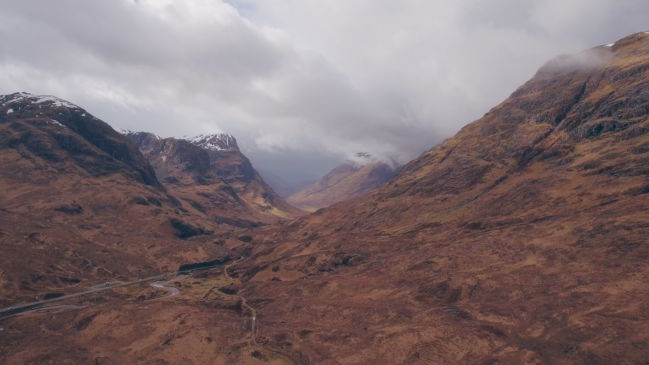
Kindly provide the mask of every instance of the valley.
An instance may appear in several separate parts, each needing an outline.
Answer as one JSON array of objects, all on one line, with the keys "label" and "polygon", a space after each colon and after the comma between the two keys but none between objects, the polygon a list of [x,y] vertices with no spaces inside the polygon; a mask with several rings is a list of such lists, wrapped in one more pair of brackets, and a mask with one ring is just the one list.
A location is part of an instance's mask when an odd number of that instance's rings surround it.
[{"label": "valley", "polygon": [[360,166],[345,165],[285,201],[259,175],[231,135],[217,134],[188,139],[164,138],[145,132],[120,133],[82,108],[56,98],[17,93],[0,97],[0,239],[0,363],[13,364],[493,364],[644,364],[649,357],[649,240],[649,33],[640,32],[578,54],[554,58],[502,102],[452,136],[398,169],[376,161]]}]

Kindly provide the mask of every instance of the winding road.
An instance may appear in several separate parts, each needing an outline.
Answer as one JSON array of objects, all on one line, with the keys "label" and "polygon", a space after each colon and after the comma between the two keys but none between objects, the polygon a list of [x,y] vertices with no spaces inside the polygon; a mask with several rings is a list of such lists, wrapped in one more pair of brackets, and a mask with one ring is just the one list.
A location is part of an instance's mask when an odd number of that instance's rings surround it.
[{"label": "winding road", "polygon": [[0,308],[0,320],[6,318],[38,311],[44,310],[53,306],[44,307],[49,304],[62,301],[108,290],[150,282],[155,282],[159,286],[153,286],[161,289],[170,290],[170,297],[179,294],[179,289],[165,286],[169,282],[163,281],[178,275],[187,274],[196,271],[200,271],[212,269],[222,265],[217,263],[216,265],[197,268],[189,270],[178,271],[151,276],[130,281],[113,280],[94,285],[85,290],[48,299],[39,300],[31,302],[19,304],[3,308]]},{"label": "winding road", "polygon": [[[180,290],[174,286],[170,285],[169,280],[175,276],[189,273],[196,271],[209,270],[222,265],[218,264],[213,266],[156,275],[130,281],[124,281],[114,280],[94,285],[83,291],[64,295],[54,298],[41,300],[19,304],[4,308],[0,308],[0,321],[7,318],[13,317],[35,312],[44,311],[66,310],[87,308],[87,306],[69,304],[49,305],[49,304],[100,292],[149,282],[151,287],[168,291],[170,294],[161,298],[173,297],[180,294]],[[265,344],[261,344],[257,342],[257,311],[254,307],[250,305],[245,297],[239,294],[234,296],[240,299],[242,309],[249,312],[251,322],[250,345],[253,347],[259,347],[284,359],[293,364],[301,364],[302,362],[293,358],[291,355]],[[243,255],[239,259],[224,266],[223,272],[225,277],[231,282],[235,281],[227,270],[244,259]]]},{"label": "winding road", "polygon": [[153,300],[163,299],[162,298],[172,297],[178,295],[180,292],[180,290],[174,286],[166,286],[171,283],[168,281],[157,281],[150,284],[151,287],[165,290],[169,292],[169,296],[160,297]]},{"label": "winding road", "polygon": [[142,283],[155,280],[159,280],[164,278],[169,274],[162,274],[127,282],[115,281],[111,281],[101,284],[95,285],[86,290],[70,294],[59,296],[55,298],[41,300],[20,304],[0,309],[0,319],[12,316],[34,312],[35,309],[48,308],[42,306],[52,303],[62,301],[108,290]]}]

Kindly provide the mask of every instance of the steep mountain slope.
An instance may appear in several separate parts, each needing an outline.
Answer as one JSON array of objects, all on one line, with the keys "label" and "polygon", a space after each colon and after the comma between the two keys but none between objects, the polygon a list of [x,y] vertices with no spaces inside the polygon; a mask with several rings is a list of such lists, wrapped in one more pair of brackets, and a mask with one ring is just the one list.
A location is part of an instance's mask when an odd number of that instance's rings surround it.
[{"label": "steep mountain slope", "polygon": [[186,208],[160,185],[150,165],[133,144],[106,124],[79,107],[54,97],[16,93],[0,97],[0,250],[0,306],[32,299],[48,291],[65,289],[97,282],[178,269],[181,263],[205,260],[227,254],[227,249],[207,242],[193,243],[180,239],[214,230],[210,220],[189,216]]},{"label": "steep mountain slope", "polygon": [[317,364],[643,364],[649,356],[649,282],[649,240],[649,34],[639,33],[620,40],[610,47],[600,46],[577,55],[560,57],[546,64],[534,77],[486,115],[405,166],[389,184],[361,198],[340,203],[284,227],[260,231],[251,259],[240,265],[237,272],[245,283],[242,292],[256,308],[264,341]]},{"label": "steep mountain slope", "polygon": [[292,195],[287,199],[289,203],[306,210],[313,211],[333,204],[337,202],[359,196],[387,182],[393,178],[396,173],[395,169],[383,162],[369,159],[360,164],[346,163],[335,168],[320,179]]},{"label": "steep mountain slope", "polygon": [[172,194],[188,202],[198,213],[222,223],[243,227],[253,227],[263,223],[269,223],[299,215],[300,211],[289,205],[268,186],[255,170],[250,162],[240,151],[234,138],[226,134],[205,135],[186,140],[182,139],[168,138],[163,139],[150,133],[141,132],[125,134],[129,139],[135,143],[154,168],[157,176]]}]

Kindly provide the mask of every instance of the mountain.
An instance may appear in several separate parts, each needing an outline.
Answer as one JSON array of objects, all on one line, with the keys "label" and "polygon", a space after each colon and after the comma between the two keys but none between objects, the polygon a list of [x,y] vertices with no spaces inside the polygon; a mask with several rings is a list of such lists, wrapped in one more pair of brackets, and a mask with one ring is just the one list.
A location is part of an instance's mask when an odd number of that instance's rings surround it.
[{"label": "mountain", "polygon": [[210,219],[190,215],[189,207],[170,194],[158,181],[152,167],[132,143],[105,123],[78,106],[51,96],[39,96],[25,93],[0,96],[0,246],[0,306],[33,299],[47,292],[71,289],[92,283],[174,270],[184,263],[211,259],[229,254],[229,250],[212,243],[215,238],[196,241],[192,237],[207,233],[219,234],[219,230]]},{"label": "mountain", "polygon": [[150,133],[141,132],[135,133],[129,132],[125,134],[137,146],[153,167],[157,176],[171,193],[186,201],[199,214],[214,218],[216,222],[249,228],[265,223],[269,223],[299,215],[301,212],[288,204],[269,187],[253,167],[249,160],[241,153],[234,137],[226,134],[203,135],[188,139],[162,138]]},{"label": "mountain", "polygon": [[649,356],[648,302],[649,242],[649,33],[639,33],[576,55],[558,57],[544,65],[535,76],[487,114],[403,167],[394,180],[362,197],[338,203],[280,229],[259,231],[251,257],[237,267],[248,302],[256,304],[264,340],[285,352],[317,364],[424,364],[643,364]]},{"label": "mountain", "polygon": [[[0,363],[282,364],[644,364],[649,357],[648,303],[649,247],[649,34],[639,33],[605,46],[550,61],[500,105],[400,169],[391,181],[357,198],[345,200],[301,218],[248,229],[219,231],[228,225],[217,225],[152,179],[133,145],[107,128],[104,137],[126,147],[122,154],[99,148],[77,131],[74,115],[82,116],[81,110],[50,105],[46,116],[34,101],[0,106],[0,178],[5,195],[0,195],[1,279],[3,305],[58,286],[62,293],[90,288],[91,293],[19,316],[0,319]],[[147,280],[150,271],[173,268],[181,259],[193,262],[220,257],[229,263],[203,272]],[[171,218],[180,219],[199,233],[182,240],[172,229]],[[85,149],[57,141],[57,133],[70,133]],[[129,285],[100,292],[108,280],[128,281]],[[194,177],[185,173],[181,177],[190,182]],[[65,272],[74,268],[75,278]]]},{"label": "mountain", "polygon": [[[231,363],[256,361],[245,345],[245,338],[251,332],[241,324],[242,305],[227,287],[231,282],[222,276],[223,266],[246,254],[254,243],[249,229],[261,222],[280,221],[274,214],[297,210],[279,201],[258,176],[246,158],[238,152],[235,139],[227,136],[211,136],[189,140],[162,140],[151,134],[138,134],[136,139],[155,164],[155,169],[132,141],[80,107],[55,97],[17,93],[0,96],[0,263],[0,364]],[[195,344],[202,348],[193,355],[187,353]],[[164,151],[157,158],[152,156],[157,147]],[[186,271],[202,268],[206,270],[190,274]],[[182,284],[167,280],[185,279]]]},{"label": "mountain", "polygon": [[289,203],[305,210],[312,211],[329,206],[337,202],[362,195],[375,188],[391,180],[396,175],[396,170],[388,164],[373,159],[367,155],[359,155],[364,159],[359,163],[345,163],[335,168],[321,178],[310,185],[293,194],[287,199]]}]

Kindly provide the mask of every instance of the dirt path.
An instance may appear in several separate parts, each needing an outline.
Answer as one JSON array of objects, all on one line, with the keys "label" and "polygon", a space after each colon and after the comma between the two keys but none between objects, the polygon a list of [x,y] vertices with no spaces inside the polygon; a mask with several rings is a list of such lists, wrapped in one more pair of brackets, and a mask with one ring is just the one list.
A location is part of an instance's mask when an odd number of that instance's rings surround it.
[{"label": "dirt path", "polygon": [[[246,298],[240,295],[235,295],[240,298],[242,309],[248,310],[251,314],[251,343],[253,346],[257,346],[256,335],[256,321],[257,313],[256,309],[249,305]],[[228,269],[239,262],[243,260],[243,257],[241,257],[237,260],[229,264],[224,267],[224,275],[229,281],[234,282],[234,279],[229,275]]]},{"label": "dirt path", "polygon": [[[257,310],[249,304],[246,298],[241,295],[233,295],[240,299],[242,308],[250,312],[251,326],[251,338],[250,343],[252,347],[259,347],[282,358],[290,363],[297,365],[303,363],[297,360],[296,360],[290,355],[267,345],[261,344],[258,343],[256,338],[257,328]],[[224,275],[229,281],[234,282],[235,280],[229,275],[228,269],[230,268],[244,259],[244,257],[240,257],[239,259],[229,264],[224,267]]]}]

